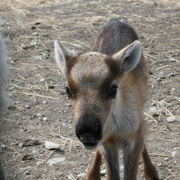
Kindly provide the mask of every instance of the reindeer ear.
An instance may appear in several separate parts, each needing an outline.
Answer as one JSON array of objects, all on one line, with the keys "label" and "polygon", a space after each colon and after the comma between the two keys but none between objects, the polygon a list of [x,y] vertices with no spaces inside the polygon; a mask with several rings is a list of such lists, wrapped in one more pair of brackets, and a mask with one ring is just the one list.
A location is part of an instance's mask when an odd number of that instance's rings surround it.
[{"label": "reindeer ear", "polygon": [[64,77],[66,77],[67,67],[67,65],[69,62],[70,61],[77,56],[75,52],[62,45],[59,41],[58,43],[58,40],[55,40],[54,43],[55,59],[57,65]]},{"label": "reindeer ear", "polygon": [[132,70],[137,66],[140,61],[142,54],[141,45],[140,41],[137,40],[135,41],[118,52],[119,53],[114,54],[112,58],[116,61],[119,61],[120,63],[122,73],[124,73],[128,72]]}]

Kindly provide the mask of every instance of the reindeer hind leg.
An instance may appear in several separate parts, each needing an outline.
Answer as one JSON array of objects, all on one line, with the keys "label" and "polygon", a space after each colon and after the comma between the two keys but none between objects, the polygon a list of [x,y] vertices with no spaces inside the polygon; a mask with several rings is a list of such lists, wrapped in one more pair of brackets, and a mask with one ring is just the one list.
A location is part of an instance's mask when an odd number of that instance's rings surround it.
[{"label": "reindeer hind leg", "polygon": [[101,180],[100,168],[102,159],[102,156],[99,150],[96,151],[96,156],[95,156],[93,164],[89,171],[87,176],[86,179],[87,180]]},{"label": "reindeer hind leg", "polygon": [[144,151],[143,149],[142,155],[144,163],[144,175],[147,180],[160,180],[158,174],[158,173],[155,167],[152,163],[150,159],[149,155],[145,146],[144,147]]}]

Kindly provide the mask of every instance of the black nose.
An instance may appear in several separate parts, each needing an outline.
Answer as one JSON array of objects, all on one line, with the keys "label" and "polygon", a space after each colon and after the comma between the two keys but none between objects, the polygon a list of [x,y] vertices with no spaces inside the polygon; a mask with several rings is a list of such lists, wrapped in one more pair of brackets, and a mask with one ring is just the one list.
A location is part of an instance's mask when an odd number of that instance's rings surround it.
[{"label": "black nose", "polygon": [[100,119],[98,117],[90,115],[84,115],[82,116],[81,116],[76,125],[76,134],[79,139],[84,145],[87,148],[94,148],[98,143],[101,138],[102,134],[102,128]]}]

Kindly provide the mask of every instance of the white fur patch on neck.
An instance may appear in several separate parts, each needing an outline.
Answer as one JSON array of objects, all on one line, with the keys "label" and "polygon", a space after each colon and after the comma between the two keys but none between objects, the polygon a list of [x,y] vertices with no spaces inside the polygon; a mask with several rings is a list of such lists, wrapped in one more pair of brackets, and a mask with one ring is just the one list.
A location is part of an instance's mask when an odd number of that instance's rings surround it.
[{"label": "white fur patch on neck", "polygon": [[130,93],[125,102],[122,103],[121,96],[120,92],[117,92],[117,95],[113,105],[107,121],[104,128],[104,134],[105,132],[106,136],[113,135],[116,137],[125,137],[133,133],[134,132],[136,132],[139,126],[139,122],[140,118],[139,116],[137,103],[133,97]]},{"label": "white fur patch on neck", "polygon": [[104,61],[106,55],[101,54],[96,52],[89,52],[91,53],[84,54],[78,57],[79,59],[75,65],[73,67],[71,71],[71,75],[74,81],[80,86],[84,89],[88,90],[91,89],[98,87],[102,82],[108,75],[109,70],[107,65]]}]

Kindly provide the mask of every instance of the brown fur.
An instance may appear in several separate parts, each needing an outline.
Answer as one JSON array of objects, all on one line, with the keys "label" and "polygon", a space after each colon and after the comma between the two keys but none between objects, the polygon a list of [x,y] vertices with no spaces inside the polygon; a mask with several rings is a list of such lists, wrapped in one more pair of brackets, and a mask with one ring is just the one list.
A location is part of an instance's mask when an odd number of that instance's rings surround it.
[{"label": "brown fur", "polygon": [[[122,98],[122,103],[125,103],[126,99],[126,97],[130,90],[133,94],[133,95],[138,103],[139,111],[141,115],[141,120],[139,128],[139,130],[131,135],[126,136],[126,140],[130,138],[135,139],[136,143],[136,145],[135,143],[136,149],[133,153],[134,158],[131,159],[131,163],[134,164],[131,168],[128,175],[126,173],[124,178],[127,179],[131,180],[136,179],[137,169],[138,165],[138,161],[141,153],[143,150],[143,157],[145,165],[145,177],[151,179],[151,180],[155,179],[159,179],[158,176],[156,169],[155,169],[150,160],[148,154],[146,150],[147,149],[143,147],[144,137],[143,139],[144,133],[144,126],[142,114],[143,107],[146,100],[147,91],[147,72],[146,67],[143,56],[140,62],[136,68],[131,72],[123,77],[121,80],[121,91],[123,99]],[[110,68],[111,75],[105,80],[103,89],[107,87],[105,86],[111,81],[112,83],[113,79],[115,79],[117,74],[118,74],[116,69],[117,67],[116,63],[112,61],[106,61]],[[101,48],[103,44],[104,39],[106,39],[107,33],[103,30],[100,34],[96,40],[95,46],[94,49],[96,49],[101,52],[102,52]],[[108,144],[108,147],[110,144],[113,148],[117,142],[117,138],[109,137],[109,138],[105,140],[104,144]],[[110,175],[108,171],[107,179],[110,179]],[[108,52],[106,53],[110,54],[115,52],[110,51],[112,52]],[[125,173],[128,171],[125,168]],[[125,155],[128,152],[124,152]],[[120,75],[119,73],[119,77],[121,77]],[[133,159],[134,163],[132,161]]]},{"label": "brown fur", "polygon": [[[95,41],[93,49],[98,52],[92,52],[84,54],[68,60],[66,56],[66,76],[72,95],[74,116],[77,121],[76,128],[76,133],[78,137],[84,144],[86,146],[99,143],[99,150],[97,150],[95,159],[92,167],[87,176],[87,180],[100,180],[100,174],[101,156],[105,157],[104,158],[107,170],[107,180],[120,180],[119,169],[119,159],[118,152],[120,148],[123,150],[124,158],[124,180],[136,180],[139,158],[142,153],[145,166],[145,177],[151,180],[157,180],[159,179],[157,171],[151,162],[144,143],[144,127],[143,110],[147,95],[147,73],[145,61],[141,52],[140,43],[136,41],[138,37],[135,31],[128,25],[117,20],[112,20],[104,25]],[[115,96],[111,97],[109,92],[114,92],[114,84],[117,89]],[[63,57],[62,55],[58,57]]]}]

